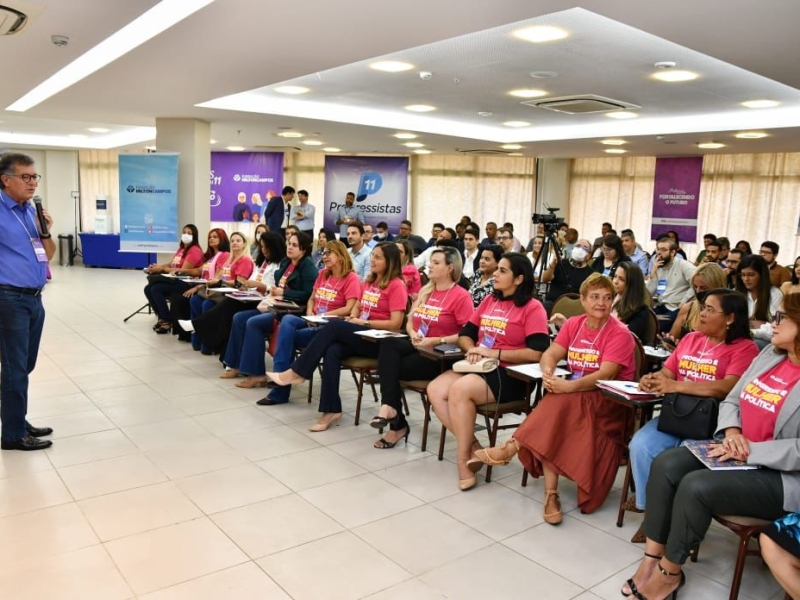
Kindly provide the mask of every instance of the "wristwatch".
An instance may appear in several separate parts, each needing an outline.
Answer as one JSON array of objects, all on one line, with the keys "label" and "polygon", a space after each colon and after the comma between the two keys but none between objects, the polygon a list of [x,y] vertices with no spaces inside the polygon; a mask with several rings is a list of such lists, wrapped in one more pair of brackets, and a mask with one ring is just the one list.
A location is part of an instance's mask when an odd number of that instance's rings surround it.
[{"label": "wristwatch", "polygon": [[52,238],[52,234],[40,234],[40,239],[48,239]]},{"label": "wristwatch", "polygon": [[442,345],[446,343],[445,339],[444,337],[440,337],[440,341],[439,339],[440,344],[442,344]]}]

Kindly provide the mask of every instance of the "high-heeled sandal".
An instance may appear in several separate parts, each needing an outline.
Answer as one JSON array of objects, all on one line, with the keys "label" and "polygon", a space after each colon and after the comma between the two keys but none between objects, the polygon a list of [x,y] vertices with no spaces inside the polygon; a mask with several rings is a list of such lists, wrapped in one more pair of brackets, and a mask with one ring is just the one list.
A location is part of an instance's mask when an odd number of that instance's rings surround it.
[{"label": "high-heeled sandal", "polygon": [[398,418],[398,414],[394,414],[396,416],[389,418],[378,415],[372,418],[370,422],[370,426],[377,429],[382,430],[393,422]]},{"label": "high-heeled sandal", "polygon": [[[563,514],[560,503],[560,498],[557,490],[545,490],[545,507],[543,511],[543,518],[545,522],[552,525],[556,525],[561,523],[563,519]],[[555,496],[558,502],[559,508],[557,511],[549,513],[544,512],[546,510],[547,502],[550,496]]]},{"label": "high-heeled sandal", "polygon": [[376,449],[390,449],[394,447],[398,442],[399,444],[400,439],[404,439],[407,446],[408,438],[410,433],[410,429],[407,425],[405,428],[405,434],[399,438],[394,442],[389,442],[383,437],[373,444]]},{"label": "high-heeled sandal", "polygon": [[[620,590],[622,596],[628,598],[635,594],[639,593],[636,585],[633,580],[633,576],[625,582],[629,587],[632,593],[625,593],[624,589]],[[644,556],[655,560],[660,561],[663,556],[661,555],[655,555],[645,552],[644,551]]]},{"label": "high-heeled sandal", "polygon": [[[337,426],[339,425],[342,417],[342,413],[327,413],[316,423],[310,427],[309,426],[309,431],[314,432],[321,432],[326,431],[330,427],[335,424]],[[328,417],[329,414],[334,416]]]},{"label": "high-heeled sandal", "polygon": [[503,466],[509,464],[510,460],[519,452],[519,445],[514,437],[507,439],[502,445],[494,447],[479,450],[474,453],[475,458],[484,464],[492,466]]},{"label": "high-heeled sandal", "polygon": [[171,329],[171,323],[167,321],[160,321],[155,331],[158,334],[166,334],[170,333]]},{"label": "high-heeled sandal", "polygon": [[[660,564],[660,559],[656,566],[661,574],[669,578],[678,577],[680,576],[680,581],[678,587],[672,592],[671,597],[672,600],[677,600],[679,591],[686,581],[685,574],[682,570],[676,573],[668,571]],[[637,600],[647,600],[647,598],[640,593],[638,589],[634,591],[635,586],[632,587],[633,597]]]}]

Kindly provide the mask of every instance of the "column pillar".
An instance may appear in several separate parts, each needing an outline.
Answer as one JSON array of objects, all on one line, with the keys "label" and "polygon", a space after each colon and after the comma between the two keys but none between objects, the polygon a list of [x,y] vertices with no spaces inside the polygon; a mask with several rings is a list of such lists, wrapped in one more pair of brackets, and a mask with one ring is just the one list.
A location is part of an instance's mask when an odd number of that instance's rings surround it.
[{"label": "column pillar", "polygon": [[537,160],[536,184],[537,188],[536,201],[536,212],[540,214],[546,213],[545,204],[551,207],[556,207],[561,209],[556,216],[570,221],[569,212],[570,208],[569,195],[571,164],[571,159],[541,158]]}]

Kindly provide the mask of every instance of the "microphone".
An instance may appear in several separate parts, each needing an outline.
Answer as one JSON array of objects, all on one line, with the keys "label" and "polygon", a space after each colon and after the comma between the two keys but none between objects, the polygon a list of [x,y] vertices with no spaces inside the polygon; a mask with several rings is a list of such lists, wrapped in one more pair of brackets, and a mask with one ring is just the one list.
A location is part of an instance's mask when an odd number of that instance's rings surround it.
[{"label": "microphone", "polygon": [[34,196],[33,199],[34,205],[35,203],[36,212],[40,227],[41,235],[45,237],[49,237],[49,233],[47,223],[43,213],[42,198],[38,196]]}]

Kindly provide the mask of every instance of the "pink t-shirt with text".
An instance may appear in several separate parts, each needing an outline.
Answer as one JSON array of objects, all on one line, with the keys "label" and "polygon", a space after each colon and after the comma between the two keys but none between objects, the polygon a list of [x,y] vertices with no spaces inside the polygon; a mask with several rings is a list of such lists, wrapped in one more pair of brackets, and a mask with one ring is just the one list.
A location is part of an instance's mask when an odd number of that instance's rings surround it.
[{"label": "pink t-shirt with text", "polygon": [[412,263],[404,266],[402,269],[402,273],[407,285],[409,294],[417,294],[421,289],[421,277],[419,272],[415,265]]},{"label": "pink t-shirt with text", "polygon": [[471,296],[468,291],[456,284],[447,290],[434,290],[424,303],[417,306],[411,315],[413,329],[426,337],[444,337],[458,333],[465,323],[470,319],[474,310]]},{"label": "pink t-shirt with text", "polygon": [[239,259],[230,264],[225,264],[217,270],[221,281],[228,283],[236,281],[239,276],[249,280],[252,273],[254,266],[252,259],[249,255],[242,255]]},{"label": "pink t-shirt with text", "polygon": [[700,332],[692,332],[681,339],[676,349],[663,365],[675,375],[678,381],[716,381],[731,375],[739,377],[744,373],[757,355],[759,351],[755,343],[748,339],[740,338],[729,344],[708,341],[706,335]]},{"label": "pink t-shirt with text", "polygon": [[366,282],[362,282],[362,292],[360,306],[360,317],[370,321],[379,320],[389,320],[392,312],[406,310],[408,297],[408,289],[403,279],[399,277],[391,280],[385,289],[381,289],[376,282],[371,284]]},{"label": "pink t-shirt with text", "polygon": [[523,307],[517,307],[511,299],[499,300],[492,295],[486,297],[474,311],[469,321],[478,327],[478,338],[477,345],[500,350],[526,348],[526,338],[531,335],[538,334],[548,334],[547,314],[543,306],[538,300],[531,299]]},{"label": "pink t-shirt with text", "polygon": [[590,330],[585,324],[588,316],[582,315],[567,320],[554,341],[567,350],[568,369],[573,373],[573,378],[579,378],[597,372],[603,362],[612,362],[621,366],[620,370],[616,377],[617,380],[633,381],[636,372],[634,351],[635,345],[632,335],[625,325],[612,316],[600,330]]},{"label": "pink t-shirt with text", "polygon": [[787,396],[800,381],[800,367],[785,359],[770,369],[756,377],[744,386],[740,395],[740,412],[743,434],[749,441],[756,442],[771,441],[774,437],[774,431],[777,418]]},{"label": "pink t-shirt with text", "polygon": [[326,277],[327,273],[324,269],[319,274],[314,284],[313,290],[314,304],[314,314],[323,314],[344,307],[348,300],[361,298],[361,282],[356,273],[352,271],[343,278]]}]

